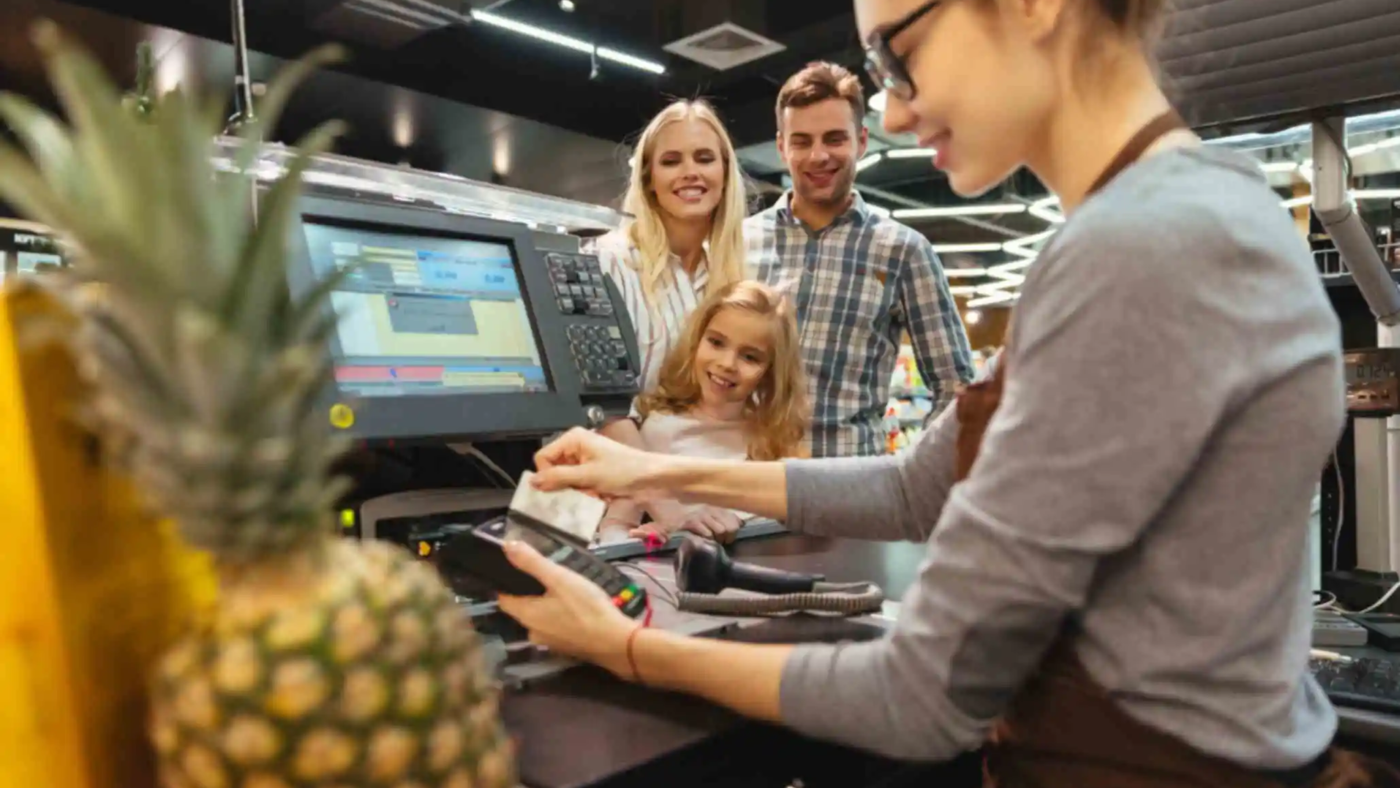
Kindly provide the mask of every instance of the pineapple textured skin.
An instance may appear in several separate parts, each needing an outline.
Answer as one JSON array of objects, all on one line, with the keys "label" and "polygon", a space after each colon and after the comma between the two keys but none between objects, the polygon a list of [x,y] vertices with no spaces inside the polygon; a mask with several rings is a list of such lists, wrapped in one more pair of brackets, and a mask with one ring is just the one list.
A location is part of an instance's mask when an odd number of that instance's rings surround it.
[{"label": "pineapple textured skin", "polygon": [[514,748],[499,723],[498,692],[482,665],[482,655],[464,612],[430,567],[394,545],[340,542],[330,548],[323,573],[296,582],[299,598],[285,599],[257,588],[242,588],[227,598],[210,622],[172,649],[161,662],[154,685],[151,736],[159,753],[162,788],[343,788],[376,786],[434,788],[508,788],[515,785]]}]

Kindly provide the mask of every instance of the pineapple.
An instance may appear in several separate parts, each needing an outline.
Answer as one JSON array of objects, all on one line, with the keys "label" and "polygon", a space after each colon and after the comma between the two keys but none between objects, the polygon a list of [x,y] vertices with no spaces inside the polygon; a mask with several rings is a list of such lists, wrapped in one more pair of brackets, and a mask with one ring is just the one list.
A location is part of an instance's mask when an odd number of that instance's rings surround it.
[{"label": "pineapple", "polygon": [[[328,148],[339,127],[323,126],[301,142],[301,156],[267,194],[253,223],[249,179],[217,175],[211,159],[223,102],[194,103],[177,92],[131,107],[85,50],[45,24],[35,34],[71,128],[17,96],[0,96],[0,111],[33,158],[0,143],[0,196],[61,233],[76,257],[57,294],[78,318],[80,329],[68,338],[92,393],[81,413],[112,461],[133,478],[154,510],[175,523],[186,543],[213,556],[220,590],[214,610],[164,657],[152,676],[150,732],[164,788],[291,788],[369,786],[436,788],[500,788],[515,784],[513,748],[499,723],[497,691],[484,669],[475,632],[434,570],[395,546],[354,544],[337,536],[329,512],[345,486],[329,470],[346,446],[334,437],[315,399],[330,377],[325,345],[334,322],[325,303],[334,281],[295,301],[285,287],[288,226],[308,156]],[[241,129],[244,171],[254,161],[261,130],[273,122],[296,81],[332,53],[322,51],[293,65],[269,90],[256,120]]]}]

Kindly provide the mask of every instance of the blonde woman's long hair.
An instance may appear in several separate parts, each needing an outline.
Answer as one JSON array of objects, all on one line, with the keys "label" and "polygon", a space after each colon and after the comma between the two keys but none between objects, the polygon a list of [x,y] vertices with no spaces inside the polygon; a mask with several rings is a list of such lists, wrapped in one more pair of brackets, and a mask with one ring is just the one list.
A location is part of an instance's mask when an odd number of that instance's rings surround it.
[{"label": "blonde woman's long hair", "polygon": [[811,417],[811,413],[794,309],[789,301],[771,287],[754,281],[739,281],[715,292],[688,318],[684,335],[667,356],[660,371],[657,387],[639,398],[638,409],[644,418],[652,413],[686,414],[702,401],[699,377],[694,362],[710,323],[723,309],[740,309],[768,318],[772,327],[773,344],[769,368],[744,411],[749,460],[766,461],[801,456]]},{"label": "blonde woman's long hair", "polygon": [[673,123],[696,119],[708,125],[719,138],[725,170],[723,194],[712,218],[712,227],[708,237],[708,273],[707,296],[743,278],[745,247],[742,226],[747,214],[744,179],[731,138],[712,106],[702,99],[676,101],[655,116],[642,133],[631,160],[631,176],[622,209],[634,217],[627,229],[628,238],[640,253],[640,279],[645,301],[654,305],[656,293],[669,277],[670,244],[651,185],[652,162],[659,133]]}]

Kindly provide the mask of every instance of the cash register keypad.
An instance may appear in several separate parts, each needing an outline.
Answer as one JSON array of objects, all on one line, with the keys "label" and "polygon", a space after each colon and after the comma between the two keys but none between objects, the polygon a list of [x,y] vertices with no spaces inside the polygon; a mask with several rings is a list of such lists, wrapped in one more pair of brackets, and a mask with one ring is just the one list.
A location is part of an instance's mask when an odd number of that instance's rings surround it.
[{"label": "cash register keypad", "polygon": [[[616,323],[615,308],[607,289],[598,258],[588,255],[548,253],[546,260],[558,305],[562,313],[582,320],[568,326],[567,331],[571,352],[585,389],[634,388],[637,380],[621,330]],[[606,318],[595,324],[588,318]]]},{"label": "cash register keypad", "polygon": [[567,315],[580,315],[608,317],[614,315],[614,306],[609,297],[598,259],[592,256],[552,253],[545,256],[560,311]]},{"label": "cash register keypad", "polygon": [[620,330],[616,325],[602,326],[571,325],[568,329],[568,336],[573,357],[584,385],[591,387],[632,387],[635,383],[635,377]]}]

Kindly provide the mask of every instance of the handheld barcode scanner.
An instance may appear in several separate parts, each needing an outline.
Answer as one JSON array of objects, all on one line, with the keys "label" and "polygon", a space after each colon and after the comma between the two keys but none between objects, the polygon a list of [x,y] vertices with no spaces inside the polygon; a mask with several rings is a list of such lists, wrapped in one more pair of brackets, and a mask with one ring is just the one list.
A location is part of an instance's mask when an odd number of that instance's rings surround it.
[{"label": "handheld barcode scanner", "polygon": [[[822,613],[850,616],[878,612],[885,599],[882,589],[873,583],[830,583],[821,575],[791,572],[732,561],[725,550],[714,542],[687,533],[676,554],[674,566],[678,592],[678,606],[682,611],[733,616],[757,616],[780,615],[797,612]],[[727,589],[752,592],[746,595],[721,595]]]},{"label": "handheld barcode scanner", "polygon": [[514,539],[528,544],[554,563],[567,567],[601,587],[624,614],[636,618],[647,611],[646,592],[615,567],[592,553],[588,548],[606,510],[606,504],[596,498],[571,490],[545,492],[535,489],[530,480],[534,473],[527,471],[521,478],[507,515],[473,528],[447,543],[439,554],[439,564],[446,573],[463,573],[481,579],[494,591],[515,596],[537,596],[546,592],[538,580],[516,568],[503,553],[504,541]]}]

